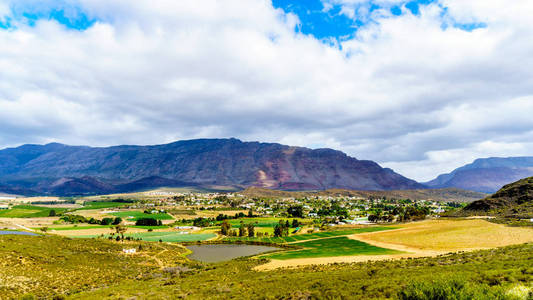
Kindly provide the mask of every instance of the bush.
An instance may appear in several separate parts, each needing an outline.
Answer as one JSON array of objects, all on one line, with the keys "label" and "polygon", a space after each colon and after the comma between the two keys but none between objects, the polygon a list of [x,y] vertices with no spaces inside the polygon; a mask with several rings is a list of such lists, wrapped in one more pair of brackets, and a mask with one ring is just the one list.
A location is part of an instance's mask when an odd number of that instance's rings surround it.
[{"label": "bush", "polygon": [[450,279],[446,279],[427,281],[422,281],[414,282],[410,284],[398,293],[398,299],[403,300],[457,300],[480,299],[506,299],[500,287],[491,288],[487,285],[479,284],[473,284],[461,278],[452,278]]}]

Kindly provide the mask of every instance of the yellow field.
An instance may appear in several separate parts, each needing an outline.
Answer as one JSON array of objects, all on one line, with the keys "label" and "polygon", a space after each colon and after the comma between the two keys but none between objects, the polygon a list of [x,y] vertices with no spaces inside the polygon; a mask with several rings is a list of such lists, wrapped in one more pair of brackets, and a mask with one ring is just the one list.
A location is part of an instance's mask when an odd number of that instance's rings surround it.
[{"label": "yellow field", "polygon": [[520,227],[509,227],[504,225],[491,223],[483,220],[475,219],[468,220],[432,220],[401,225],[402,229],[358,235],[356,238],[371,243],[384,243],[422,250],[445,251],[451,252],[455,251],[492,248],[529,242],[533,242],[533,229]]}]

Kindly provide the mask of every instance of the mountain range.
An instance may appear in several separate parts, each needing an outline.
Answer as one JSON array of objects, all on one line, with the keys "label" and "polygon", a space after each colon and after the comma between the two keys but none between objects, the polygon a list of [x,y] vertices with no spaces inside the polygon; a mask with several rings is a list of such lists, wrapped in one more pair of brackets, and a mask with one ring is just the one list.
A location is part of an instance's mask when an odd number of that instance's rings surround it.
[{"label": "mountain range", "polygon": [[430,188],[446,188],[451,187],[487,193],[494,193],[503,186],[510,183],[526,177],[533,176],[533,157],[510,157],[504,158],[495,157],[487,158],[477,159],[472,163],[456,169],[450,173],[440,175],[436,178],[423,184]]},{"label": "mountain range", "polygon": [[190,187],[231,188],[240,189],[252,186],[284,190],[321,190],[335,188],[365,190],[388,190],[419,189],[425,187],[415,181],[404,177],[387,168],[383,168],[373,161],[359,160],[333,149],[313,149],[289,146],[273,143],[245,142],[235,139],[198,139],[151,146],[135,146],[129,145],[105,147],[71,146],[55,143],[44,145],[28,145],[0,150],[0,192],[26,194],[72,195],[134,191],[164,186],[169,187]]}]

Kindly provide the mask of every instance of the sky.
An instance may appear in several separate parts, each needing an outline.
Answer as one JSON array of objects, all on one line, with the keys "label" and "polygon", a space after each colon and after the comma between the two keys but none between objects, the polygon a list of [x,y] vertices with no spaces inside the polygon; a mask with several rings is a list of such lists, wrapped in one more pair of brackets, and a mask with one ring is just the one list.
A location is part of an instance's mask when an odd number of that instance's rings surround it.
[{"label": "sky", "polygon": [[159,144],[185,139],[235,137],[245,141],[261,141],[316,148],[327,147],[337,149],[359,159],[369,159],[418,181],[426,181],[481,157],[533,155],[533,0],[473,0],[201,0],[31,0],[0,0],[0,148],[24,144],[57,142],[75,145]]}]

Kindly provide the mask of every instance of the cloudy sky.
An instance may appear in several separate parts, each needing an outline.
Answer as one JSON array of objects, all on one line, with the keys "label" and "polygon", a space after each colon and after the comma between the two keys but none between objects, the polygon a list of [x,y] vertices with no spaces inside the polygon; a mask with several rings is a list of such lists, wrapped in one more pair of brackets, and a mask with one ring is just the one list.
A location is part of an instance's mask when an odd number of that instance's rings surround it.
[{"label": "cloudy sky", "polygon": [[101,146],[120,144],[158,144],[183,139],[221,137],[235,137],[248,141],[263,141],[311,147],[329,147],[341,150],[359,159],[370,159],[416,180],[425,181],[480,157],[533,155],[533,0],[421,0],[417,1],[387,0],[76,0],[0,0],[0,147],[52,142]]}]

